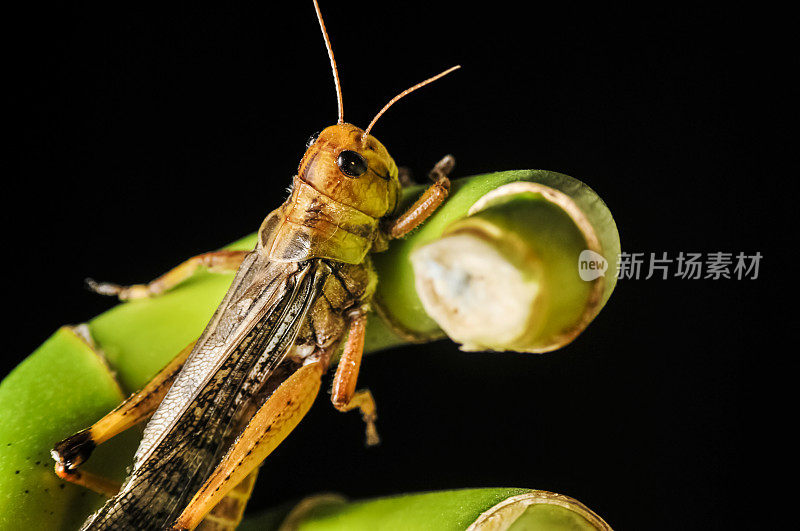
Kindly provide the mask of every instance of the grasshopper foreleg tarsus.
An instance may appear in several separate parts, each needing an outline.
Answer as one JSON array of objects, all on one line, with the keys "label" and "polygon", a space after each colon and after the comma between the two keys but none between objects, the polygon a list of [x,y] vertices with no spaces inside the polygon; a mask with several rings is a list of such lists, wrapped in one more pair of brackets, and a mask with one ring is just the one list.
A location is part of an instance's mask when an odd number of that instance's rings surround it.
[{"label": "grasshopper foreleg tarsus", "polygon": [[447,154],[436,163],[428,175],[429,179],[435,183],[439,182],[441,180],[448,180],[448,176],[454,168],[455,164],[455,158],[452,154]]},{"label": "grasshopper foreleg tarsus", "polygon": [[121,300],[141,299],[157,296],[173,288],[190,277],[198,270],[202,268],[212,272],[224,273],[236,271],[249,251],[220,250],[197,255],[185,261],[158,278],[146,284],[137,284],[126,286],[105,282],[98,282],[92,279],[86,279],[86,285],[90,290],[102,295],[116,296]]},{"label": "grasshopper foreleg tarsus", "polygon": [[337,410],[344,412],[359,408],[366,426],[366,446],[378,445],[380,441],[375,424],[377,417],[377,411],[374,399],[370,391],[365,389],[356,391],[357,380],[364,348],[364,343],[367,317],[365,309],[359,309],[351,312],[349,329],[347,338],[334,378],[331,395],[331,402]]},{"label": "grasshopper foreleg tarsus", "polygon": [[347,403],[340,405],[333,404],[340,412],[347,412],[356,409],[360,410],[364,421],[366,425],[365,432],[366,438],[365,442],[366,446],[374,446],[380,444],[380,437],[376,429],[377,411],[375,400],[369,389],[363,389],[355,392],[351,398]]},{"label": "grasshopper foreleg tarsus", "polygon": [[451,155],[445,155],[434,167],[429,173],[429,178],[434,182],[412,206],[389,225],[387,232],[391,238],[401,238],[420,225],[442,204],[449,194],[450,186],[449,174],[455,165],[455,158]]}]

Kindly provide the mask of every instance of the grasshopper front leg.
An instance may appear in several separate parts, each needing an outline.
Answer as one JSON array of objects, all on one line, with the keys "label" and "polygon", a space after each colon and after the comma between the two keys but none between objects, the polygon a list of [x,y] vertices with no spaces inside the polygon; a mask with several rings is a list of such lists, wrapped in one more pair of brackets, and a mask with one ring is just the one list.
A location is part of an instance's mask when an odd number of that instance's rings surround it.
[{"label": "grasshopper front leg", "polygon": [[91,426],[60,442],[50,451],[56,462],[55,471],[60,478],[85,487],[104,495],[113,496],[119,489],[119,484],[101,476],[77,470],[80,465],[86,461],[96,447],[109,439],[149,418],[163,399],[193,348],[195,340],[185,348],[142,389],[132,395],[117,407]]},{"label": "grasshopper front leg", "polygon": [[349,330],[347,338],[334,378],[331,396],[332,403],[339,411],[346,412],[355,409],[360,409],[363,419],[366,424],[366,442],[367,446],[377,445],[380,441],[375,425],[377,414],[376,404],[370,391],[366,389],[355,391],[363,353],[367,318],[365,310],[360,309],[351,313]]},{"label": "grasshopper front leg", "polygon": [[393,221],[389,226],[387,232],[391,238],[398,238],[402,237],[424,222],[444,201],[449,194],[450,182],[448,176],[455,164],[455,158],[451,155],[445,155],[434,167],[429,174],[429,178],[434,182],[408,210]]},{"label": "grasshopper front leg", "polygon": [[116,296],[121,300],[128,300],[154,297],[168,291],[189,278],[200,268],[205,268],[210,271],[219,273],[236,271],[249,251],[220,250],[197,255],[185,261],[151,282],[144,284],[137,284],[126,286],[104,282],[97,282],[91,279],[86,279],[86,284],[91,290],[103,295]]}]

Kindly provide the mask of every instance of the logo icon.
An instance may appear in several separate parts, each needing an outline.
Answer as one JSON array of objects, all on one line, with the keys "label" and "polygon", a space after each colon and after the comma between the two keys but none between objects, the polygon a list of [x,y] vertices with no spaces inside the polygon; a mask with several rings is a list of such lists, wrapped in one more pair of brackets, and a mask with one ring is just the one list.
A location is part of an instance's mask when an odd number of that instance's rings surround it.
[{"label": "logo icon", "polygon": [[585,250],[580,253],[578,260],[578,270],[580,278],[585,281],[591,281],[605,275],[608,268],[608,261],[601,255],[591,250]]}]

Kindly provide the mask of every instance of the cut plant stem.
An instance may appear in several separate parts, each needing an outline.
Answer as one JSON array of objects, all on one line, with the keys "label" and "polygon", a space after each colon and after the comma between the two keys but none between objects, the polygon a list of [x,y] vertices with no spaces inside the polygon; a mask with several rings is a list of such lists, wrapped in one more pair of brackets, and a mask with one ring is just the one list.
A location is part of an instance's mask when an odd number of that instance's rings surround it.
[{"label": "cut plant stem", "polygon": [[[608,208],[588,186],[568,176],[551,172],[529,170],[485,175],[454,181],[454,192],[442,209],[418,231],[374,259],[381,280],[375,300],[378,311],[395,333],[408,340],[424,341],[447,335],[467,350],[511,350],[525,352],[545,352],[559,348],[574,339],[598,313],[610,295],[615,283],[616,263],[620,248],[617,230]],[[584,251],[591,251],[604,262],[604,269],[593,278],[581,279],[579,261]],[[407,289],[413,282],[415,290]]]},{"label": "cut plant stem", "polygon": [[543,352],[556,349],[570,341],[583,329],[594,314],[602,292],[603,276],[587,281],[579,276],[579,256],[586,248],[598,253],[601,249],[591,225],[565,195],[537,183],[514,183],[499,188],[475,205],[477,212],[450,225],[441,238],[418,248],[411,254],[416,280],[416,289],[425,309],[452,339],[461,343],[464,350],[511,350],[529,352]]}]

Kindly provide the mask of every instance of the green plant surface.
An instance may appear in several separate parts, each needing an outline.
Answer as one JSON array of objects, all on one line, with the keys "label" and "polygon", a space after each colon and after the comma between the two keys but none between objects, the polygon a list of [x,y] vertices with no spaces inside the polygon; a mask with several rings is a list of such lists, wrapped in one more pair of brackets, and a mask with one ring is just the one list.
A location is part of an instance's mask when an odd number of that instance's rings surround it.
[{"label": "green plant surface", "polygon": [[[120,402],[125,396],[104,361],[71,329],[66,327],[60,329],[0,383],[0,504],[0,530],[77,529],[85,516],[101,504],[101,497],[87,490],[61,481],[54,473],[50,449],[54,442],[98,419]],[[102,471],[122,481],[127,458],[123,455],[126,447],[130,450],[138,438],[137,429],[99,450],[95,462],[103,464]]]},{"label": "green plant surface", "polygon": [[[365,530],[404,531],[413,529],[464,530],[484,511],[509,497],[528,492],[530,489],[498,488],[452,490],[402,495],[348,503],[344,501],[318,504],[305,512],[295,528],[299,531],[339,531],[345,529],[353,531]],[[245,521],[240,527],[240,531],[253,531],[276,528],[266,527],[275,523],[274,513],[268,512]]]}]

